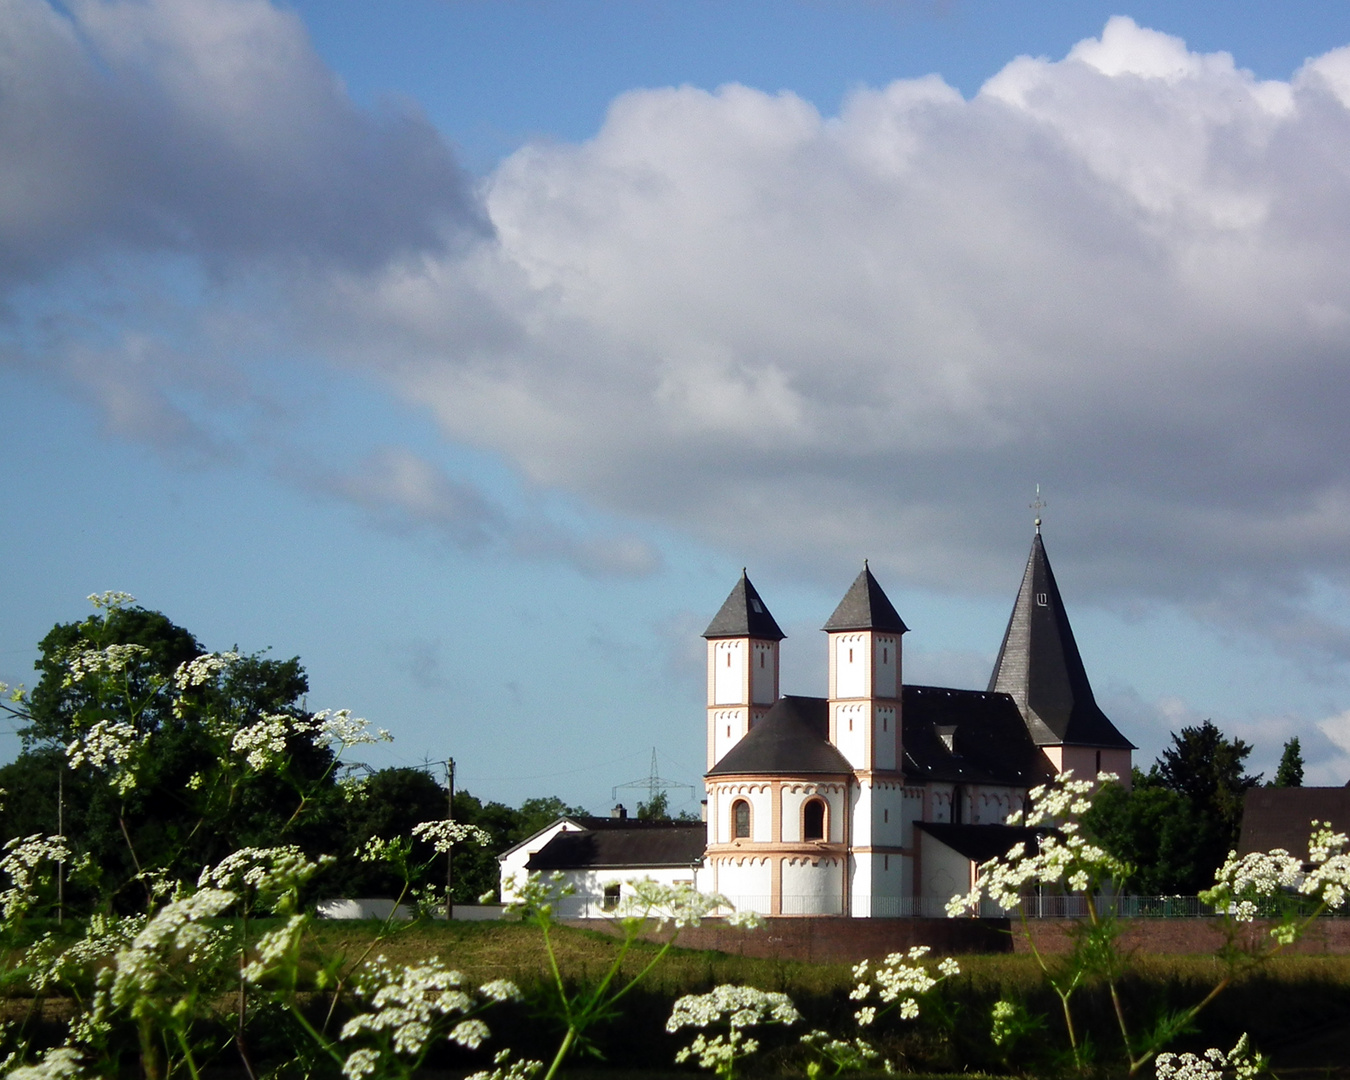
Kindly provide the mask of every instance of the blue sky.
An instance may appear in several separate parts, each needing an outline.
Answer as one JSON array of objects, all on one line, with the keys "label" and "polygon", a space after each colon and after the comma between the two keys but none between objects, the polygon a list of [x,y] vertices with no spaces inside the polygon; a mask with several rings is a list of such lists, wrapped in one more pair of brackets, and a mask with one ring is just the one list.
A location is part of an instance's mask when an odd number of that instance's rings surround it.
[{"label": "blue sky", "polygon": [[979,687],[987,679],[1029,546],[1035,483],[1046,493],[1046,541],[1100,701],[1150,762],[1177,727],[1209,718],[1255,744],[1253,766],[1270,770],[1286,737],[1299,735],[1315,782],[1350,779],[1350,480],[1346,439],[1350,226],[1350,12],[1338,3],[996,3],[324,2],[282,6],[235,0],[49,3],[12,0],[0,29],[0,385],[7,407],[0,443],[7,485],[0,680],[29,681],[34,643],[53,623],[82,617],[88,592],[122,588],[194,631],[207,646],[300,655],[311,674],[313,707],[350,707],[398,736],[371,765],[457,758],[461,783],[488,799],[554,793],[598,811],[658,753],[661,774],[697,784],[703,758],[701,631],[744,565],[787,632],[784,690],[824,691],[823,622],[867,556],[906,620],[909,681]]}]

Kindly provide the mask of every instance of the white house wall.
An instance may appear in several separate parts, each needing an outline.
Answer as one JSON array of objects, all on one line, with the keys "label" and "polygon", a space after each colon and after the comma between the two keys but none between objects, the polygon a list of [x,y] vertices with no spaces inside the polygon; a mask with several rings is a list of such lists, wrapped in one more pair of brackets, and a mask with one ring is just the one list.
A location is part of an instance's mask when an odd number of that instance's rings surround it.
[{"label": "white house wall", "polygon": [[921,895],[927,908],[939,909],[954,895],[967,893],[971,886],[971,862],[963,855],[920,830]]},{"label": "white house wall", "polygon": [[560,819],[502,856],[499,861],[500,889],[502,903],[510,903],[515,897],[515,891],[509,888],[508,883],[513,880],[523,884],[529,875],[525,865],[533,855],[539,851],[561,832],[579,831],[582,827],[566,819]]},{"label": "white house wall", "polygon": [[[773,864],[769,858],[748,856],[744,858],[730,858],[718,859],[714,866],[714,887],[716,891],[726,896],[739,911],[754,911],[764,914],[771,914],[774,889],[773,876]],[[700,885],[705,880],[704,876],[700,874]]]}]

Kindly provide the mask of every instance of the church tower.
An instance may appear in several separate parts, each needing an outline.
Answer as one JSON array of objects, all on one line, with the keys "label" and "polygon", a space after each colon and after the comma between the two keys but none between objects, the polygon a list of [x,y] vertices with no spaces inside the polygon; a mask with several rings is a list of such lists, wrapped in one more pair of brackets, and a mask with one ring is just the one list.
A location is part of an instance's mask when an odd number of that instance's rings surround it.
[{"label": "church tower", "polygon": [[907,628],[866,564],[824,627],[829,636],[829,739],[857,771],[897,770],[900,764],[901,732],[900,700],[902,683],[901,638]]},{"label": "church tower", "polygon": [[748,733],[753,726],[779,698],[779,644],[785,636],[743,570],[741,577],[703,635],[707,642],[707,764],[710,769]]},{"label": "church tower", "polygon": [[1058,773],[1071,768],[1079,778],[1091,777],[1103,770],[1116,773],[1124,785],[1129,786],[1132,746],[1097,705],[1043,543],[1038,519],[1030,555],[988,688],[990,692],[1007,692],[1015,701],[1031,737]]}]

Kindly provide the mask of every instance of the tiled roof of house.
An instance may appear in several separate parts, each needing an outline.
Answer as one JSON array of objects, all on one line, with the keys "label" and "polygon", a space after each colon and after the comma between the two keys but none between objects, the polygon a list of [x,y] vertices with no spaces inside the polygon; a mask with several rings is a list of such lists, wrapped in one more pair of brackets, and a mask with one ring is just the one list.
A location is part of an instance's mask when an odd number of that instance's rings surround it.
[{"label": "tiled roof of house", "polygon": [[1306,787],[1272,788],[1259,787],[1246,791],[1238,850],[1240,855],[1281,848],[1306,861],[1312,821],[1329,821],[1336,832],[1350,832],[1350,787]]},{"label": "tiled roof of house", "polygon": [[1028,844],[1028,850],[1033,850],[1038,837],[1047,834],[1051,830],[992,824],[983,825],[916,822],[915,826],[964,857],[978,863],[1003,856],[1017,843]]},{"label": "tiled roof of house", "polygon": [[599,829],[559,833],[529,859],[525,867],[531,871],[579,869],[687,867],[702,861],[707,837],[704,823],[653,823],[629,821]]}]

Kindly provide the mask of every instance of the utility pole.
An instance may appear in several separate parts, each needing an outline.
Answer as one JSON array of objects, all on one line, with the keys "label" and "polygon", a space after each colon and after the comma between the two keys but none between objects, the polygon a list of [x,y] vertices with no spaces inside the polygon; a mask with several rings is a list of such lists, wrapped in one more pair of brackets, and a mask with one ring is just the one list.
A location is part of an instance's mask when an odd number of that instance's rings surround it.
[{"label": "utility pole", "polygon": [[[449,923],[453,917],[453,903],[452,898],[453,876],[453,843],[447,849],[446,886],[446,918]],[[448,814],[447,821],[454,822],[455,760],[451,757],[446,761],[448,796]]]}]

